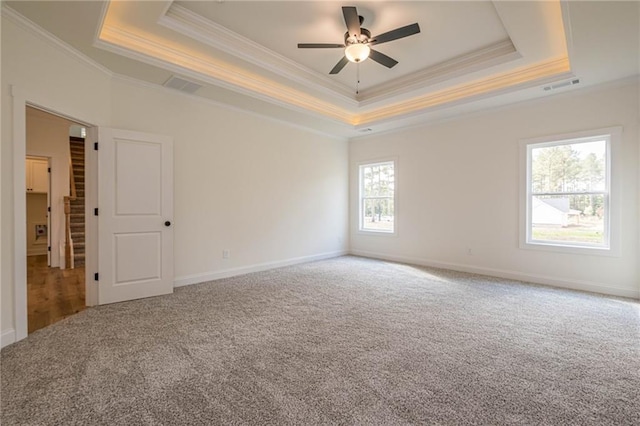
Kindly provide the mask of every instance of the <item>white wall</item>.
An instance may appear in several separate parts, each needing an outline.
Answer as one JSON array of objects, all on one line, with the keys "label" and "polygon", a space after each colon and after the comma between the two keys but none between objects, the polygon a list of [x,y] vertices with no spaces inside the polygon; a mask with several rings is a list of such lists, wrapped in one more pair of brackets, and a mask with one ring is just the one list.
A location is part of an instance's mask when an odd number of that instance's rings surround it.
[{"label": "white wall", "polygon": [[69,172],[69,162],[70,154],[69,135],[70,127],[73,123],[65,119],[28,107],[26,117],[26,154],[29,155],[50,158],[51,171],[51,227],[49,231],[51,236],[51,266],[64,268],[64,249],[60,250],[60,245],[65,243],[65,229],[64,196],[70,195],[69,186],[70,179]]},{"label": "white wall", "polygon": [[[237,111],[160,88],[151,88],[116,79],[58,47],[5,15],[2,24],[2,111],[1,184],[2,266],[0,330],[3,345],[11,342],[15,325],[14,282],[20,271],[14,271],[14,156],[11,84],[17,86],[29,101],[85,123],[170,135],[174,138],[175,212],[175,272],[178,285],[337,254],[347,250],[348,228],[348,145],[346,140],[336,139],[247,113]],[[222,249],[231,250],[231,259],[222,260]]]},{"label": "white wall", "polygon": [[14,283],[19,276],[24,276],[25,271],[13,270],[17,255],[26,257],[26,253],[14,253],[14,166],[19,168],[18,163],[14,163],[14,152],[20,154],[20,148],[13,144],[13,108],[11,85],[29,101],[37,105],[51,109],[82,121],[98,125],[108,124],[110,120],[110,77],[96,68],[81,61],[74,55],[54,46],[52,42],[26,27],[18,24],[7,14],[3,12],[1,29],[2,33],[2,60],[1,91],[2,96],[1,187],[1,208],[2,248],[0,293],[1,297],[0,330],[3,345],[10,341],[14,335],[15,298],[20,295],[14,294]]},{"label": "white wall", "polygon": [[[113,90],[113,127],[171,135],[174,139],[175,189],[175,274],[178,285],[226,275],[228,271],[249,270],[263,264],[278,264],[302,257],[332,255],[347,250],[348,208],[348,146],[346,141],[316,134],[247,113],[232,110],[162,89],[145,87],[114,79]],[[222,258],[223,249],[229,249],[231,256],[227,261]]]},{"label": "white wall", "polygon": [[[635,297],[640,295],[638,267],[638,104],[639,96],[637,82],[572,92],[437,124],[354,140],[350,141],[351,248],[354,253],[508,277],[517,277],[532,281]],[[518,152],[520,139],[614,126],[623,125],[622,151],[613,154],[620,156],[622,165],[620,173],[622,191],[621,228],[621,257],[575,255],[519,249],[519,159]],[[371,159],[382,159],[395,156],[398,160],[398,236],[366,236],[358,233],[357,162]]]}]

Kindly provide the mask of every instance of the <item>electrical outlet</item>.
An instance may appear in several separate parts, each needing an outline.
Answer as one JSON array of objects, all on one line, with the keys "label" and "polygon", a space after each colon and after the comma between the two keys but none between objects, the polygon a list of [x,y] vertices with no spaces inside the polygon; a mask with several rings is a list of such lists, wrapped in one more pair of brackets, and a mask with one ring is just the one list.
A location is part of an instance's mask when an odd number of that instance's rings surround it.
[{"label": "electrical outlet", "polygon": [[222,258],[225,259],[229,259],[230,257],[230,250],[228,249],[224,249],[222,253]]}]

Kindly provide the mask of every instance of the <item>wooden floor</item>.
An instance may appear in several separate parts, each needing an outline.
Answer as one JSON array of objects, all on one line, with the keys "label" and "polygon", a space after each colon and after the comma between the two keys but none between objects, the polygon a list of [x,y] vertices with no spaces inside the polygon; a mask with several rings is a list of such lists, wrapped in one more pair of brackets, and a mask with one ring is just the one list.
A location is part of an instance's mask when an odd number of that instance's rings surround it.
[{"label": "wooden floor", "polygon": [[28,334],[38,330],[85,309],[85,267],[63,270],[56,268],[48,268],[47,263],[47,255],[40,256],[27,256],[27,263]]}]

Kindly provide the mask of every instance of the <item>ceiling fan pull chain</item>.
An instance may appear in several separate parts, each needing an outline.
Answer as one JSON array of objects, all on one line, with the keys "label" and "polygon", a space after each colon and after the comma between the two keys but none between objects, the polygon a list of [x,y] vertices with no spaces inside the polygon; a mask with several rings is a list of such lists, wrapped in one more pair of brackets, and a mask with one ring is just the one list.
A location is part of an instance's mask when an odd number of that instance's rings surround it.
[{"label": "ceiling fan pull chain", "polygon": [[356,95],[360,94],[359,93],[360,75],[360,62],[356,63],[357,78],[356,89]]}]

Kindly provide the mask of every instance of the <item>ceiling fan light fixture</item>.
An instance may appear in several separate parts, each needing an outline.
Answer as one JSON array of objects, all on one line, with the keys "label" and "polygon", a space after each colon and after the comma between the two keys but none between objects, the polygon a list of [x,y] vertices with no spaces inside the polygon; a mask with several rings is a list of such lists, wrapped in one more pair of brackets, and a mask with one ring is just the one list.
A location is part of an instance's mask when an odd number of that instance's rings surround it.
[{"label": "ceiling fan light fixture", "polygon": [[370,57],[373,61],[390,69],[397,65],[398,61],[376,50],[372,50],[370,46],[401,39],[421,32],[418,22],[391,30],[373,37],[368,29],[362,27],[365,18],[359,15],[355,6],[343,6],[342,11],[347,30],[344,36],[344,44],[328,43],[298,43],[298,48],[309,48],[313,49],[322,48],[344,48],[344,55],[332,69],[329,73],[331,76],[337,74],[350,62],[358,64]]},{"label": "ceiling fan light fixture", "polygon": [[367,44],[359,43],[349,44],[345,49],[345,55],[350,62],[356,63],[361,62],[365,60],[369,57],[370,52],[370,48]]}]

